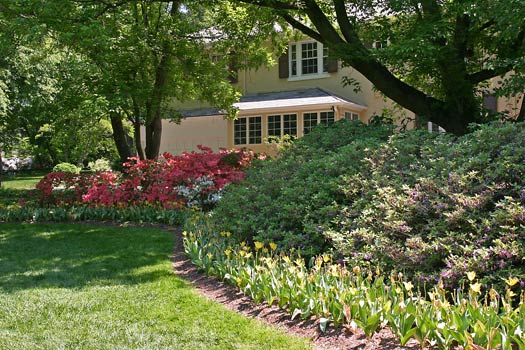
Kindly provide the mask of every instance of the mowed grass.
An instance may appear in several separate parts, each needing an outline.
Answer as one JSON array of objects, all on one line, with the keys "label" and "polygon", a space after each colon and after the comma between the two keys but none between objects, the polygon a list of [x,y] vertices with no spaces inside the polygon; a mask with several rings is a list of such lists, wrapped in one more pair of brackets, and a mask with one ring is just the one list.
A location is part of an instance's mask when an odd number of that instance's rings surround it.
[{"label": "mowed grass", "polygon": [[45,172],[34,171],[30,172],[23,172],[12,176],[8,176],[4,173],[2,173],[2,180],[0,188],[0,205],[5,205],[5,206],[18,203],[21,199],[27,202],[33,200],[32,192],[33,192],[37,183],[45,176]]},{"label": "mowed grass", "polygon": [[203,298],[186,282],[172,274],[170,258],[174,237],[169,233],[154,229],[109,227],[57,224],[0,224],[0,349],[210,349],[310,349],[311,345],[309,341],[287,335],[273,328],[243,317]]},{"label": "mowed grass", "polygon": [[14,189],[23,190],[34,189],[37,183],[45,176],[46,172],[41,172],[35,171],[37,172],[26,172],[17,174],[13,176],[7,176],[2,172],[2,189]]}]

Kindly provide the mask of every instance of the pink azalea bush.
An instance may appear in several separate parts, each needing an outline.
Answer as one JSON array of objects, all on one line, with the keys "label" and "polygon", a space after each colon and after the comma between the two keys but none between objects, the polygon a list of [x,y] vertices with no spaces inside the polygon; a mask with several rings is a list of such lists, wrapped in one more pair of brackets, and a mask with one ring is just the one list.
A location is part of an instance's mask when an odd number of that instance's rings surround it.
[{"label": "pink azalea bush", "polygon": [[80,202],[82,201],[82,196],[87,193],[87,190],[93,181],[94,175],[92,174],[76,174],[69,172],[60,172],[49,172],[36,186],[37,191],[40,203],[43,206],[53,204],[59,205],[62,204],[70,204]]},{"label": "pink azalea bush", "polygon": [[102,172],[91,175],[77,175],[76,177],[55,173],[48,174],[36,187],[40,190],[43,203],[54,204],[80,202],[95,206],[117,206],[121,207],[141,205],[151,205],[158,206],[168,209],[175,209],[184,206],[197,206],[202,207],[209,206],[216,202],[220,197],[224,188],[227,184],[241,180],[244,175],[244,169],[254,157],[253,153],[239,150],[213,152],[210,147],[199,146],[199,152],[184,153],[180,156],[176,156],[166,153],[154,160],[141,160],[134,158],[123,164],[124,168],[123,173],[107,172]]}]

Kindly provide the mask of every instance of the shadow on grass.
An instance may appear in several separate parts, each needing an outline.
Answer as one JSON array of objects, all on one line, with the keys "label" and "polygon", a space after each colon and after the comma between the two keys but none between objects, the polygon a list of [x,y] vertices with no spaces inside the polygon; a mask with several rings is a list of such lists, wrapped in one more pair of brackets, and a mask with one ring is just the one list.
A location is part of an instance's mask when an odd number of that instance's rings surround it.
[{"label": "shadow on grass", "polygon": [[[0,291],[7,292],[36,288],[62,288],[75,289],[91,286],[131,285],[152,282],[171,274],[169,267],[169,256],[172,251],[173,242],[170,234],[159,230],[138,228],[126,228],[55,224],[38,225],[24,224],[12,225],[0,224]],[[180,281],[181,286],[185,283]]]}]

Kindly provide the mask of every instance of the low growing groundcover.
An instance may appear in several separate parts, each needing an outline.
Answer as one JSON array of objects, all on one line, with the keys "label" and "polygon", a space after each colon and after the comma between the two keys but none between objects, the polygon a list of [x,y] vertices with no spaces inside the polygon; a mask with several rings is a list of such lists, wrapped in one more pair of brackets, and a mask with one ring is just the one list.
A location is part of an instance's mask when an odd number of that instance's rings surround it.
[{"label": "low growing groundcover", "polygon": [[305,340],[292,337],[234,313],[204,299],[186,282],[172,273],[170,257],[173,245],[173,235],[157,229],[111,227],[64,224],[0,224],[0,349],[243,349],[306,349],[312,346]]}]

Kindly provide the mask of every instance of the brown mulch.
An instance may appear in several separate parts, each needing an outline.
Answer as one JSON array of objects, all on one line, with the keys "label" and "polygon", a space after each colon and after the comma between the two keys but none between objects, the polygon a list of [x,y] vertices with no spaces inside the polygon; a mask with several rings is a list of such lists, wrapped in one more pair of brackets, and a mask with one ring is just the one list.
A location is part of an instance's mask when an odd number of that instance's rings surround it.
[{"label": "brown mulch", "polygon": [[207,276],[201,272],[193,265],[184,252],[180,230],[175,230],[176,242],[172,259],[174,272],[194,285],[200,293],[208,299],[222,304],[232,310],[240,313],[248,317],[256,319],[281,329],[288,333],[311,339],[313,343],[313,350],[415,350],[420,348],[417,342],[412,340],[405,346],[401,346],[396,338],[388,329],[384,329],[375,334],[369,339],[361,332],[354,334],[345,329],[327,328],[326,333],[321,332],[318,324],[314,319],[308,320],[291,320],[291,316],[283,310],[275,306],[269,306],[265,304],[256,305],[251,299],[245,296],[233,286],[226,284],[211,276]]}]

